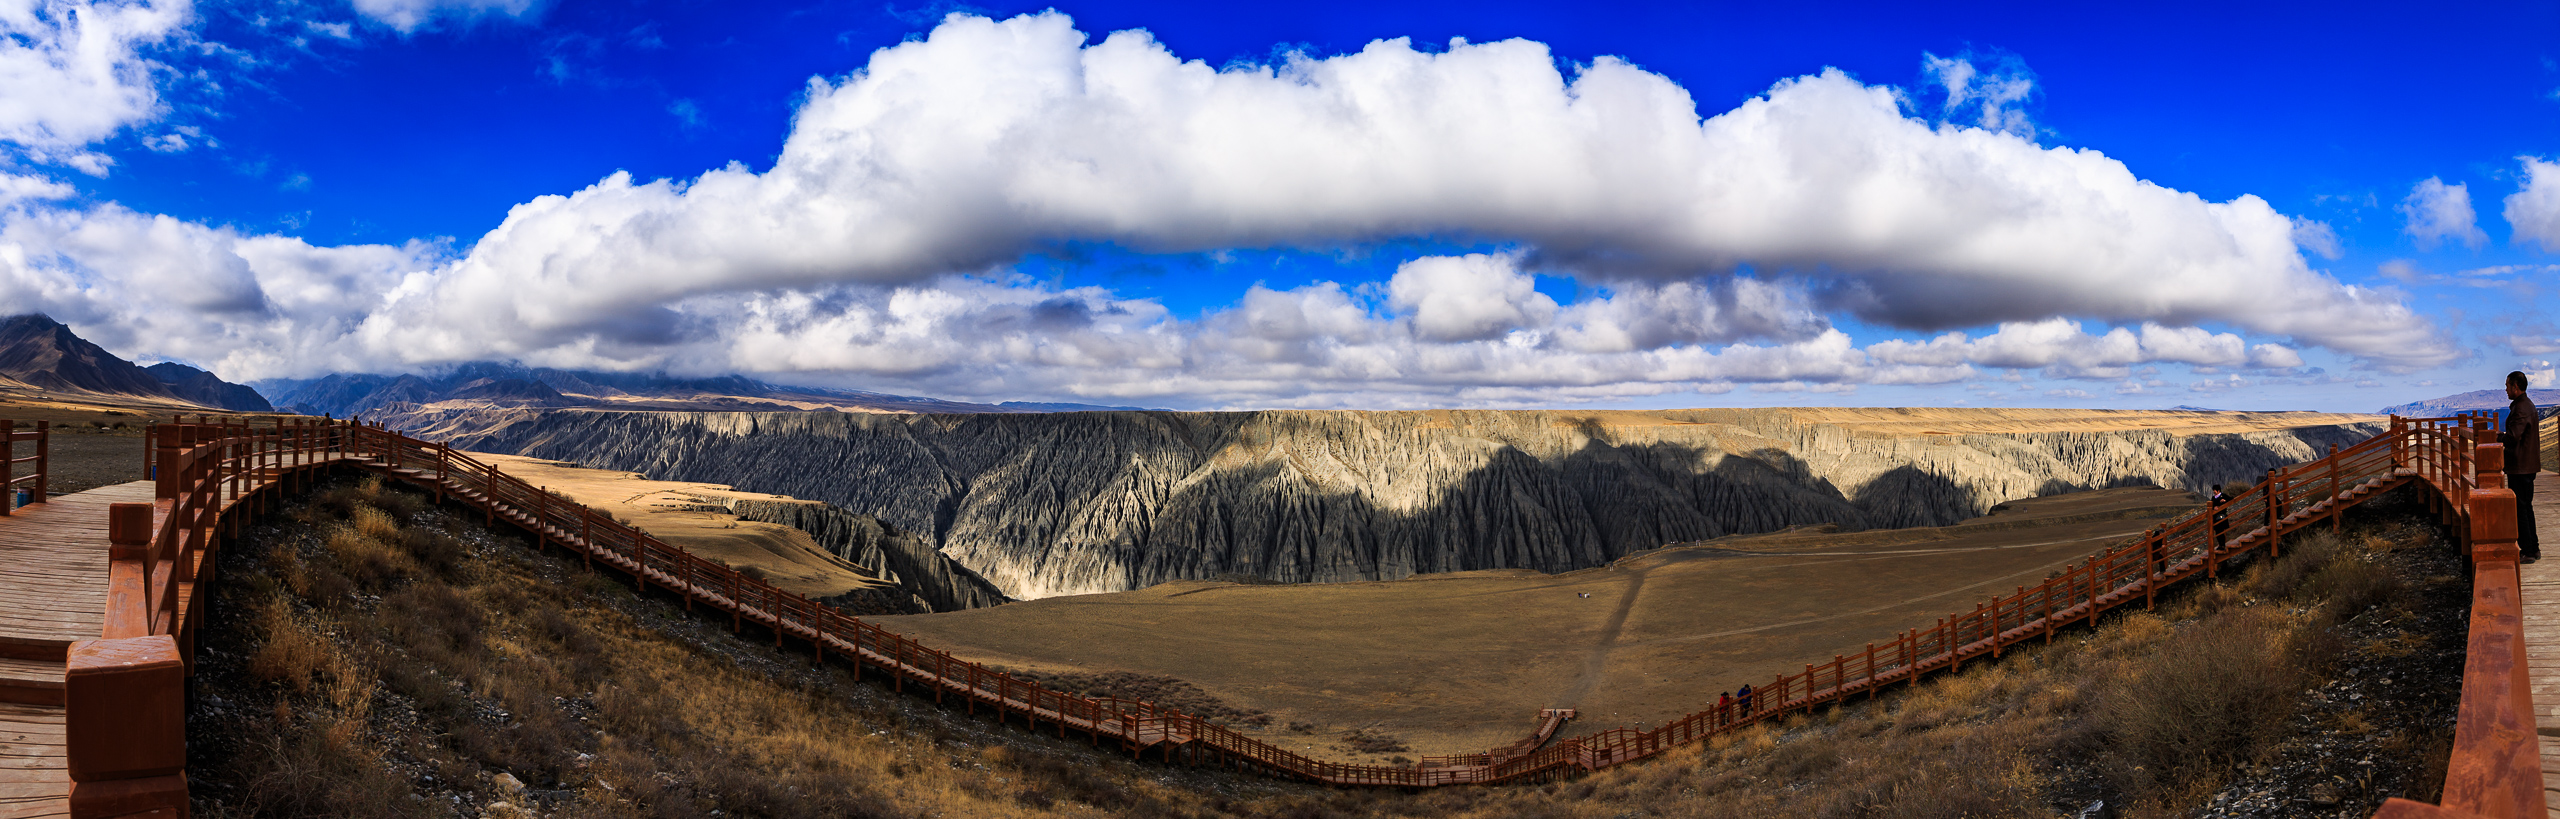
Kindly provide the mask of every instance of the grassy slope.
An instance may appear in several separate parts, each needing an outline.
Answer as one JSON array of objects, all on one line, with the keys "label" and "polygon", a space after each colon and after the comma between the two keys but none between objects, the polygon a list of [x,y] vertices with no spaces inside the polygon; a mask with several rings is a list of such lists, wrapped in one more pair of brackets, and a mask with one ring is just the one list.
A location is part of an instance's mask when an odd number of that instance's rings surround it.
[{"label": "grassy slope", "polygon": [[2457,563],[2407,509],[2296,545],[2288,557],[2163,606],[1877,700],[1674,751],[1659,760],[1545,785],[1407,792],[1325,790],[1218,771],[1167,767],[934,707],[768,643],[630,587],[428,504],[415,494],[352,481],[321,491],[231,549],[201,655],[191,772],[203,816],[1095,816],[2031,816],[2065,814],[2102,799],[2126,816],[2174,816],[2210,802],[2253,815],[2367,815],[2383,795],[2432,797],[2450,728],[2466,590]]}]

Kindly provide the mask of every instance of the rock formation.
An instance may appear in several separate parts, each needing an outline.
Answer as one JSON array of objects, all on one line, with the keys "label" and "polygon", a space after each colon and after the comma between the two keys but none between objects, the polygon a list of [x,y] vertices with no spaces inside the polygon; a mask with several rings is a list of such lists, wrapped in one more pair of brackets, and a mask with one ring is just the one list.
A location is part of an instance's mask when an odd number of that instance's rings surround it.
[{"label": "rock formation", "polygon": [[1127,590],[1170,580],[1249,575],[1285,582],[1391,579],[1422,573],[1511,567],[1553,572],[1585,568],[1668,543],[1827,522],[1849,529],[1950,524],[2008,500],[2089,488],[2153,485],[2187,489],[2247,480],[2381,430],[2372,416],[2158,412],[2025,417],[2054,411],[1920,410],[1887,420],[1800,421],[1813,410],[1320,412],[1103,412],[1032,415],[900,415],[845,413],[662,413],[484,410],[392,415],[392,423],[475,450],[511,452],[823,501],[910,533],[1015,599]]},{"label": "rock formation", "polygon": [[826,503],[719,498],[722,507],[744,519],[793,527],[809,534],[821,547],[916,596],[926,605],[925,611],[951,611],[996,605],[1009,601],[1003,593],[978,575],[939,553],[931,542],[888,525],[871,516],[854,514]]}]

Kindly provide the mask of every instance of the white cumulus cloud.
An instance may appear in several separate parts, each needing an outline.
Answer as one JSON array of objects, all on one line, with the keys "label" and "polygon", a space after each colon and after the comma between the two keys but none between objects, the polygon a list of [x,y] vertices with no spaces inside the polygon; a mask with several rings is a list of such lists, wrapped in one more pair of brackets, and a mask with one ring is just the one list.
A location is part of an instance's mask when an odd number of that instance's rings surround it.
[{"label": "white cumulus cloud", "polygon": [[[1785,81],[1736,109],[1702,119],[1690,95],[1670,80],[1609,57],[1561,71],[1544,45],[1518,40],[1419,50],[1402,40],[1379,41],[1356,53],[1225,69],[1179,58],[1141,31],[1117,32],[1090,46],[1065,16],[1046,12],[1001,21],[956,14],[926,37],[876,52],[862,71],[813,82],[777,163],[761,174],[735,165],[685,180],[640,181],[619,173],[581,191],[523,203],[458,261],[410,283],[367,327],[368,337],[424,357],[477,357],[567,346],[637,342],[667,331],[669,305],[700,296],[867,284],[893,287],[998,267],[1057,241],[1101,241],[1146,251],[1354,244],[1413,235],[1473,236],[1517,243],[1535,268],[1594,282],[1686,282],[1734,276],[1796,282],[1822,306],[1890,326],[1936,330],[2065,316],[2182,326],[2211,322],[2348,353],[2396,370],[2445,362],[2459,354],[2438,328],[2390,294],[2342,284],[2305,264],[2295,222],[2252,195],[2221,203],[2151,184],[2096,151],[2041,147],[2017,134],[1908,118],[1893,91],[1829,72]],[[2014,95],[1967,79],[1967,94]]]},{"label": "white cumulus cloud", "polygon": [[2476,217],[2466,186],[2461,184],[2448,185],[2435,176],[2418,182],[2399,207],[2408,220],[2404,231],[2414,237],[2422,248],[2430,248],[2449,239],[2474,248],[2486,243],[2487,236],[2476,224]]},{"label": "white cumulus cloud", "polygon": [[156,117],[161,106],[152,74],[155,63],[144,54],[150,47],[179,36],[193,14],[189,0],[143,0],[139,2],[71,2],[64,0],[0,0],[0,142],[10,143],[32,160],[68,165],[93,174],[103,174],[112,161],[85,148],[126,127]]},{"label": "white cumulus cloud", "polygon": [[1508,258],[1484,254],[1471,254],[1461,257],[1428,257],[1402,264],[1387,283],[1392,305],[1412,313],[1415,329],[1424,338],[1437,341],[1467,341],[1499,337],[1513,331],[1543,327],[1559,309],[1553,299],[1536,291],[1534,277],[1517,269]]},{"label": "white cumulus cloud", "polygon": [[2538,243],[2547,251],[2560,251],[2560,164],[2528,156],[2519,158],[2526,175],[2526,182],[2520,190],[2504,199],[2503,215],[2513,228],[2513,241],[2519,244],[2530,242]]}]

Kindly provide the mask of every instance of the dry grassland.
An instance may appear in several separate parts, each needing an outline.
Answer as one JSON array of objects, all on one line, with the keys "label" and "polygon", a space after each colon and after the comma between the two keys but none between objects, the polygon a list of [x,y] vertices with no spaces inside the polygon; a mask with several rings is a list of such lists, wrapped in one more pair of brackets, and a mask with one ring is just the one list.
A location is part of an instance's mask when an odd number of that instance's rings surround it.
[{"label": "dry grassland", "polygon": [[[1391,764],[1418,756],[1470,753],[1511,743],[1533,731],[1540,708],[1577,707],[1583,719],[1566,730],[1661,725],[1712,704],[1721,693],[1845,654],[2014,586],[2037,582],[2055,567],[2102,549],[2194,504],[2183,492],[2130,487],[2021,500],[1992,515],[1956,526],[1850,533],[1805,530],[1728,538],[1643,552],[1604,567],[1552,575],[1521,569],[1418,576],[1398,581],[1276,585],[1183,580],[1125,593],[1058,597],[957,612],[874,618],[873,622],[976,661],[1044,673],[1172,678],[1196,687],[1220,709],[1269,718],[1230,724],[1275,744],[1319,758]],[[1398,740],[1391,743],[1346,741],[1352,732]]]},{"label": "dry grassland", "polygon": [[937,708],[770,645],[595,573],[373,482],[327,487],[225,553],[221,593],[200,654],[190,771],[202,816],[1158,816],[1187,817],[2054,816],[2103,800],[2125,817],[2179,816],[2208,803],[2241,816],[2365,815],[2384,794],[2431,798],[2449,735],[2465,588],[2445,546],[2408,514],[2297,542],[2284,560],[2248,566],[2238,579],[2034,648],[1862,703],[1676,750],[1657,760],[1539,785],[1409,792],[1321,789],[1213,770],[1169,767]]},{"label": "dry grassland", "polygon": [[722,498],[792,501],[787,497],[742,491],[720,484],[650,480],[636,473],[582,468],[560,461],[490,453],[471,453],[471,457],[487,462],[508,475],[557,492],[702,557],[748,571],[782,589],[813,598],[830,598],[859,589],[895,588],[818,546],[806,532],[784,525],[743,520],[710,502]]}]

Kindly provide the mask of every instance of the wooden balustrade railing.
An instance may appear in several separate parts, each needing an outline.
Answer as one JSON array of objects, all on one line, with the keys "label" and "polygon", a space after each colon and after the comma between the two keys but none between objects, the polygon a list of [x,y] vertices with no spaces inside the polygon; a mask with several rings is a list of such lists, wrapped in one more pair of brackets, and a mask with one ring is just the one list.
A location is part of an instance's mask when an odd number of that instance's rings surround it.
[{"label": "wooden balustrade railing", "polygon": [[[999,719],[1121,742],[1135,754],[1153,748],[1328,783],[1411,787],[1508,781],[1622,764],[1772,717],[1810,710],[2002,654],[2125,606],[2154,606],[2162,589],[2189,578],[2215,578],[2229,561],[2262,548],[2274,556],[2285,534],[2337,520],[2346,508],[2402,483],[2421,483],[2483,572],[2474,617],[2476,638],[2482,610],[2513,622],[2513,495],[2475,466],[2499,463],[2477,419],[2394,419],[2387,432],[2313,461],[2271,471],[2258,484],[2237,489],[2228,502],[2161,526],[2007,593],[1794,674],[1778,674],[1734,707],[1707,708],[1650,731],[1627,728],[1397,766],[1355,765],[1306,757],[1198,717],[1142,701],[1095,698],[1055,690],[962,660],[688,552],[455,450],[374,426],[298,419],[163,424],[153,428],[150,462],[168,510],[147,551],[148,633],[185,638],[193,621],[173,590],[190,580],[242,504],[272,504],[268,489],[310,467],[347,461],[412,482],[532,533],[536,538],[681,597],[687,609],[704,606],[772,631],[778,646],[792,639],[850,662],[858,679],[867,670],[887,673],[896,688],[924,685],[939,702],[994,709]],[[2463,725],[2472,726],[2475,698],[2487,725],[2522,725],[2525,748],[2532,748],[2531,706],[2520,683],[2475,695],[2467,673]],[[2458,732],[2452,770],[2516,765],[2514,737]],[[2486,816],[2520,815],[2490,802],[2517,794],[2467,786],[2458,793],[2450,773],[2444,808]],[[2508,644],[2474,639],[2474,666]],[[2522,650],[2517,643],[2499,672],[2522,668]],[[1541,735],[1552,732],[1562,716],[1542,713]],[[2499,502],[2505,503],[2506,530],[2496,529]],[[2504,610],[2490,592],[2508,589]],[[2533,811],[2541,805],[2539,785],[2530,792]]]},{"label": "wooden balustrade railing", "polygon": [[[35,420],[32,430],[18,431],[15,421],[0,418],[0,516],[11,515],[15,507],[46,502],[49,470],[49,421]],[[34,454],[22,457],[15,455],[18,443],[33,443]],[[32,464],[32,470],[23,474],[18,473],[20,464]]]}]

